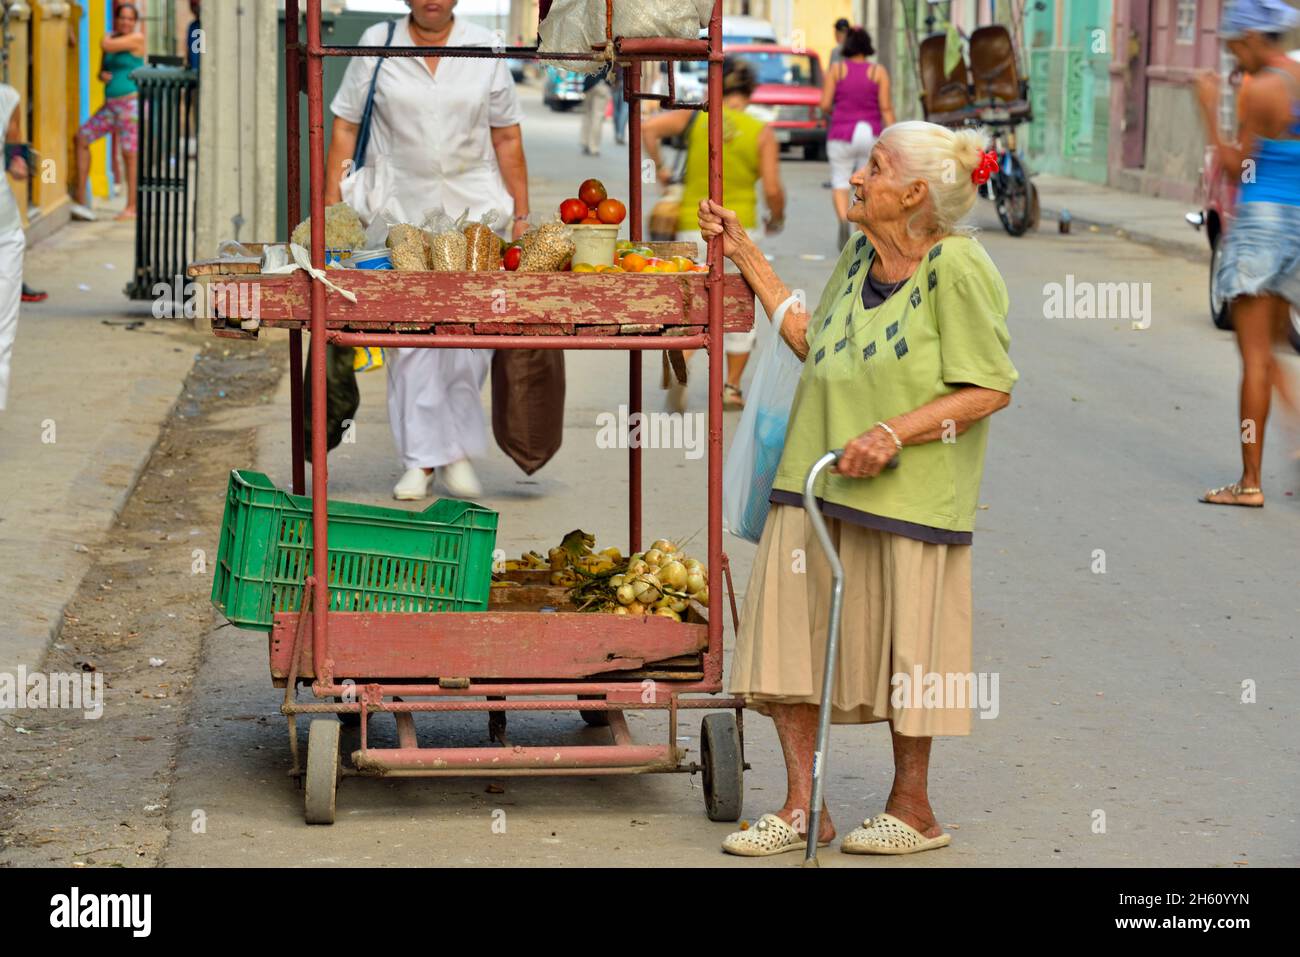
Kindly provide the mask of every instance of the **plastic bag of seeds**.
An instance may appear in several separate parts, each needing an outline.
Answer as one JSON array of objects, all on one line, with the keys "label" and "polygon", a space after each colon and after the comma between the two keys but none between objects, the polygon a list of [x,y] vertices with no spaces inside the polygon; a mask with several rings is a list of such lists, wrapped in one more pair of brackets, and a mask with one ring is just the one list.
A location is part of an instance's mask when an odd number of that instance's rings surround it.
[{"label": "plastic bag of seeds", "polygon": [[464,215],[455,220],[439,210],[430,213],[426,218],[425,226],[429,239],[431,254],[431,268],[436,271],[465,271],[468,252],[469,241],[464,232]]},{"label": "plastic bag of seeds", "polygon": [[573,255],[575,248],[569,227],[557,220],[552,220],[530,230],[521,237],[522,252],[518,272],[537,272],[560,271]]},{"label": "plastic bag of seeds", "polygon": [[386,244],[391,251],[392,269],[400,271],[425,271],[432,268],[430,242],[428,235],[420,228],[413,225],[398,223],[389,228]]},{"label": "plastic bag of seeds", "polygon": [[502,259],[502,242],[492,228],[501,218],[498,211],[493,210],[484,214],[479,221],[465,226],[463,232],[467,241],[467,254],[464,268],[471,271],[493,271],[501,269]]}]

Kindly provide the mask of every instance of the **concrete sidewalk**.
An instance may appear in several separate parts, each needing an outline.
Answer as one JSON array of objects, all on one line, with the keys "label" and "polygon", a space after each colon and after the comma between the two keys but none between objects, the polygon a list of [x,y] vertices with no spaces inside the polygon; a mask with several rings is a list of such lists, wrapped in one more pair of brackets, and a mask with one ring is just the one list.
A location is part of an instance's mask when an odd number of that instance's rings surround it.
[{"label": "concrete sidewalk", "polygon": [[62,624],[63,611],[90,566],[93,552],[131,493],[193,363],[199,337],[185,323],[153,320],[149,303],[129,303],[122,292],[134,266],[134,225],[107,220],[69,226],[27,250],[24,273],[30,285],[49,292],[47,302],[22,305],[13,358],[8,410],[0,414],[0,595],[0,671],[37,667]]},{"label": "concrete sidewalk", "polygon": [[[1068,211],[1073,221],[1073,231],[1096,230],[1173,252],[1209,259],[1209,245],[1204,233],[1191,227],[1184,218],[1185,214],[1198,208],[1195,202],[1156,198],[1066,177],[1043,173],[1032,177],[1038,188],[1043,218],[1059,220],[1063,211]],[[1050,223],[1040,229],[1051,229]]]}]

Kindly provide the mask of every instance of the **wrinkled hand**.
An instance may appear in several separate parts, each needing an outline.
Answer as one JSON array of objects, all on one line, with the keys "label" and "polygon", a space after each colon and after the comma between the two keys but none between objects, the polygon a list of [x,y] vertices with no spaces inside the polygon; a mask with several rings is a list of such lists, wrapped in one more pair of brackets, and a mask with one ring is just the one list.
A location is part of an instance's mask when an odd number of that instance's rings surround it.
[{"label": "wrinkled hand", "polygon": [[730,259],[740,248],[752,242],[740,222],[735,212],[706,198],[700,201],[698,220],[703,239],[707,242],[713,237],[722,235],[722,254]]},{"label": "wrinkled hand", "polygon": [[666,187],[671,183],[673,172],[671,168],[666,164],[659,163],[656,167],[656,179],[660,185]]},{"label": "wrinkled hand", "polygon": [[878,476],[898,453],[894,439],[883,429],[874,426],[872,429],[855,438],[846,444],[843,455],[833,470],[838,474],[853,478],[864,478]]},{"label": "wrinkled hand", "polygon": [[528,222],[521,220],[515,220],[512,229],[512,241],[519,240],[524,233],[528,231]]}]

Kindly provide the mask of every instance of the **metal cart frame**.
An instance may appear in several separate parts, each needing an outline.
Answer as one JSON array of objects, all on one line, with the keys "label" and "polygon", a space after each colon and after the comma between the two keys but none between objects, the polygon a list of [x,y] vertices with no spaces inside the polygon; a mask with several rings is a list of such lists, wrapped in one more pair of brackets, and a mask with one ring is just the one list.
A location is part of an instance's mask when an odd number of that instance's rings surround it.
[{"label": "metal cart frame", "polygon": [[[312,403],[312,497],[313,569],[327,568],[326,342],[349,346],[629,350],[629,414],[642,411],[642,349],[706,349],[708,354],[707,559],[714,581],[705,617],[698,608],[687,622],[590,614],[332,612],[326,575],[309,576],[298,613],[278,613],[270,639],[273,681],[286,689],[281,710],[287,716],[294,777],[305,782],[308,823],[333,823],[337,781],[345,774],[425,776],[703,772],[706,807],[714,821],[739,818],[744,764],[742,698],[714,697],[722,690],[723,654],[720,572],[726,577],[733,621],[736,613],[727,560],[722,550],[722,376],[724,280],[721,248],[709,243],[709,272],[701,279],[707,292],[706,325],[636,335],[612,327],[609,334],[553,334],[564,327],[512,328],[510,334],[371,332],[328,328],[326,287],[310,280],[309,320]],[[534,47],[351,47],[322,45],[321,0],[306,0],[306,43],[299,34],[300,0],[286,0],[288,227],[300,220],[300,97],[305,87],[309,135],[311,258],[317,268],[324,267],[324,144],[323,66],[326,56],[416,56],[596,60],[609,48],[624,74],[624,96],[629,102],[629,227],[632,240],[642,240],[640,100],[656,100],[669,108],[707,109],[709,196],[722,200],[722,0],[715,0],[706,39],[612,37],[613,0],[606,0],[607,46],[591,51],[543,55]],[[590,724],[608,724],[613,741],[606,746],[509,747],[503,729],[509,711],[579,710]],[[488,711],[495,747],[421,747],[416,739],[414,713]],[[707,60],[707,101],[700,104],[677,103],[670,70],[667,95],[641,92],[642,61]],[[302,420],[302,322],[290,330],[293,490],[303,495],[306,482]],[[360,743],[347,770],[339,762],[339,721],[312,720],[305,769],[300,759],[296,717],[331,713],[360,720]],[[622,712],[637,709],[664,710],[669,714],[667,741],[655,746],[634,743]],[[684,709],[728,709],[704,718],[700,763],[686,763],[677,743],[678,713]],[[629,551],[642,549],[642,461],[640,448],[629,442]],[[573,670],[573,677],[506,677],[505,656],[525,646],[552,671]],[[398,748],[371,748],[365,719],[375,712],[391,712],[396,720]],[[574,662],[594,643],[598,652],[621,641],[640,649],[624,659],[608,649],[602,652],[607,669],[590,675]],[[681,661],[680,648],[698,647],[698,671],[654,670],[657,653]],[[309,682],[314,702],[297,702],[296,689]]]}]

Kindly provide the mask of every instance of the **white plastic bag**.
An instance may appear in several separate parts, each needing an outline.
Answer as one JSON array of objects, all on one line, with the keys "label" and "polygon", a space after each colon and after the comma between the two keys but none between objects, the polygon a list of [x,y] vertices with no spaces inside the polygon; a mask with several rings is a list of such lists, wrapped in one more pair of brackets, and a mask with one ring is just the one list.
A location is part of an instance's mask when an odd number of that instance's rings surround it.
[{"label": "white plastic bag", "polygon": [[391,222],[407,222],[411,221],[396,197],[395,181],[391,165],[378,156],[374,156],[359,170],[354,168],[350,160],[346,161],[340,187],[342,200],[355,210],[363,225],[368,227],[381,219],[381,214]]},{"label": "white plastic bag", "polygon": [[770,508],[769,499],[784,446],[791,405],[804,366],[778,333],[761,349],[742,415],[726,458],[723,476],[723,525],[734,535],[755,543],[759,541]]},{"label": "white plastic bag", "polygon": [[[701,26],[706,26],[713,7],[712,0],[616,0],[613,11],[612,29],[614,37],[668,37],[696,39]],[[554,0],[547,17],[539,24],[539,53],[573,53],[604,47],[606,43],[606,6],[604,0]],[[552,63],[557,68],[585,74],[595,73],[604,65],[602,61],[565,61]]]}]

